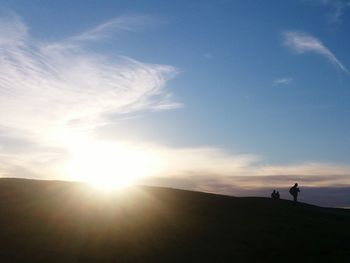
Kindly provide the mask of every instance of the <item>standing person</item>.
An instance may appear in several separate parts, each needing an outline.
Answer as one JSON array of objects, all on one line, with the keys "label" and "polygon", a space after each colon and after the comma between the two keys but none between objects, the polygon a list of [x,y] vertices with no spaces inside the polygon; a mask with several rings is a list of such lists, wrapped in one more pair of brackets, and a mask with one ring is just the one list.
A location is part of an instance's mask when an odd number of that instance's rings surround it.
[{"label": "standing person", "polygon": [[297,198],[300,191],[299,187],[298,189],[298,185],[296,182],[294,186],[290,188],[289,193],[293,196],[294,202],[297,202]]}]

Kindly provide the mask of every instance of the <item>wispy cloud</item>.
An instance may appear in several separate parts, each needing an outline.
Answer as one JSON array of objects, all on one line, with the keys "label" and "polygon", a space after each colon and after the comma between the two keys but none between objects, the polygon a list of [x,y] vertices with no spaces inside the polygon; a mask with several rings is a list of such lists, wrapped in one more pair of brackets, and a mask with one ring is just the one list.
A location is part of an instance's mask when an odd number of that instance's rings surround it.
[{"label": "wispy cloud", "polygon": [[286,165],[282,164],[278,165],[265,164],[262,157],[251,155],[231,154],[221,149],[206,147],[208,148],[177,149],[167,148],[163,146],[155,146],[156,151],[160,151],[161,156],[166,156],[166,160],[158,173],[141,180],[146,183],[179,187],[195,190],[232,194],[236,190],[267,188],[284,188],[298,182],[304,187],[329,187],[350,186],[350,166],[329,163],[313,162],[309,162]]},{"label": "wispy cloud", "polygon": [[[80,34],[54,43],[49,43],[34,39],[29,35],[27,27],[20,17],[14,15],[0,18],[0,130],[0,170],[2,175],[13,176],[15,171],[29,171],[24,174],[32,174],[39,171],[45,173],[48,162],[52,166],[66,158],[64,144],[77,130],[88,132],[101,125],[111,121],[110,116],[123,115],[133,112],[167,110],[183,106],[173,99],[173,95],[166,86],[167,81],[177,74],[177,70],[173,66],[145,63],[126,57],[114,56],[110,54],[94,53],[85,48],[85,44],[95,42],[118,30],[134,30],[150,18],[142,17],[119,17]],[[31,150],[23,151],[26,147]]]},{"label": "wispy cloud", "polygon": [[106,39],[114,34],[118,32],[136,32],[146,27],[151,27],[149,26],[155,25],[157,20],[154,17],[145,15],[139,15],[127,16],[123,15],[112,19],[108,21],[94,27],[88,30],[54,43],[50,43],[46,44],[46,48],[54,48],[58,49],[63,48],[63,49],[72,48],[81,48],[83,44],[88,44],[92,43]]},{"label": "wispy cloud", "polygon": [[343,71],[348,72],[346,68],[328,48],[319,40],[313,36],[306,33],[294,31],[288,31],[283,33],[284,40],[284,44],[296,52],[299,53],[311,52],[316,53],[325,57]]},{"label": "wispy cloud", "polygon": [[285,78],[279,78],[274,80],[272,84],[274,85],[272,86],[286,85],[290,84],[293,80],[294,79],[287,77],[283,77]]},{"label": "wispy cloud", "polygon": [[155,23],[155,19],[153,17],[144,15],[136,15],[132,16],[120,16],[116,18],[110,20],[93,28],[78,35],[70,38],[70,40],[79,41],[84,41],[99,40],[102,38],[106,37],[117,30],[128,31],[136,31],[140,28],[150,24]]},{"label": "wispy cloud", "polygon": [[317,0],[312,2],[318,2],[321,4],[328,6],[330,6],[333,10],[331,14],[329,16],[332,22],[339,23],[347,8],[348,9],[350,6],[350,1],[348,0]]},{"label": "wispy cloud", "polygon": [[[339,187],[350,190],[350,166],[328,163],[314,162],[310,162],[291,164],[287,165],[283,164],[275,165],[265,163],[261,157],[253,155],[245,155],[229,153],[221,149],[207,147],[188,149],[178,149],[156,146],[152,148],[161,152],[161,156],[167,156],[168,164],[166,161],[157,174],[140,179],[140,183],[152,185],[172,187],[223,194],[243,196],[251,195],[254,196],[267,196],[271,193],[272,189],[276,189],[280,190],[283,198],[289,198],[288,189],[297,181],[301,187],[302,191],[302,201],[317,203],[322,205],[343,206],[350,206],[350,202],[345,197]],[[323,195],[320,193],[329,191]]]},{"label": "wispy cloud", "polygon": [[[34,40],[28,35],[26,25],[17,17],[12,17],[11,20],[4,21],[0,20],[0,53],[1,57],[0,66],[0,111],[9,113],[0,115],[0,125],[25,130],[32,132],[53,129],[58,127],[98,125],[106,121],[107,114],[121,114],[133,111],[146,110],[156,110],[180,107],[180,104],[172,100],[172,95],[166,88],[165,83],[176,74],[177,70],[171,66],[143,63],[134,59],[123,57],[110,58],[103,54],[94,54],[77,45],[78,40],[88,41],[97,39],[120,24],[125,28],[133,27],[134,19],[129,25],[127,18],[113,20],[77,36],[61,42],[60,49],[51,48],[55,43],[45,44],[39,41]],[[73,50],[69,48],[72,40],[75,46]]]},{"label": "wispy cloud", "polygon": [[[195,180],[196,176],[206,176],[212,181],[220,182],[231,181],[228,185],[232,184],[236,184],[242,187],[259,187],[263,186],[270,181],[276,186],[282,186],[291,181],[297,180],[301,181],[308,186],[328,186],[342,184],[350,185],[350,166],[327,163],[309,162],[287,165],[279,164],[281,165],[264,164],[262,156],[252,155],[232,154],[217,148],[203,148],[185,149],[178,149],[162,148],[162,156],[168,156],[169,163],[164,162],[164,170],[160,174],[167,175],[170,170],[172,175],[186,176],[191,176]],[[201,184],[205,185],[206,181],[202,181]]]}]

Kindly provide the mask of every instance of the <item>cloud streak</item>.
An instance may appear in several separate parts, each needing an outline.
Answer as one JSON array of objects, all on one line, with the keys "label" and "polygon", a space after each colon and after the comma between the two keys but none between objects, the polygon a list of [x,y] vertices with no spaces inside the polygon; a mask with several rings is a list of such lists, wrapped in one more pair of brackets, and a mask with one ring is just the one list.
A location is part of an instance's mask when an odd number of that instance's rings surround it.
[{"label": "cloud streak", "polygon": [[[95,126],[108,121],[107,114],[123,114],[135,111],[146,110],[157,110],[181,107],[181,104],[172,100],[172,94],[165,87],[166,82],[176,74],[177,70],[171,66],[143,63],[134,59],[122,57],[111,58],[104,55],[91,53],[76,44],[80,41],[97,40],[113,29],[124,28],[132,28],[135,18],[131,19],[122,18],[113,20],[86,32],[59,43],[60,48],[52,48],[56,43],[45,44],[30,38],[25,24],[17,17],[13,17],[9,20],[0,20],[0,111],[8,114],[0,114],[0,126],[36,133],[40,131],[47,131],[65,127],[88,127]],[[75,48],[71,49],[73,43]]]},{"label": "cloud streak", "polygon": [[61,49],[76,48],[81,49],[82,45],[91,44],[104,40],[112,36],[117,32],[135,32],[139,30],[156,24],[156,19],[150,16],[142,15],[138,15],[128,16],[120,16],[98,25],[90,29],[73,36],[69,37],[65,39],[54,43],[50,43],[46,45],[46,48],[55,49]]},{"label": "cloud streak", "polygon": [[274,80],[272,84],[274,85],[272,86],[288,85],[294,80],[291,78],[286,77],[284,78],[279,78]]},{"label": "cloud streak", "polygon": [[47,168],[58,168],[69,156],[67,145],[79,134],[88,133],[101,125],[111,122],[111,117],[122,116],[134,112],[167,110],[183,106],[173,99],[173,95],[166,86],[167,81],[177,75],[177,70],[173,66],[145,63],[126,57],[115,56],[108,54],[94,53],[85,48],[85,44],[93,44],[98,41],[117,31],[133,30],[151,20],[147,17],[119,17],[80,34],[54,43],[49,43],[34,39],[30,36],[27,27],[20,17],[14,15],[0,18],[0,158],[0,176],[24,176],[31,177],[35,174],[48,177],[54,176],[53,169]]},{"label": "cloud streak", "polygon": [[283,33],[284,40],[284,44],[291,49],[296,52],[301,54],[303,53],[310,52],[318,54],[323,56],[326,58],[344,72],[348,73],[347,69],[337,58],[321,41],[314,37],[308,34],[302,32],[292,31],[288,31]]},{"label": "cloud streak", "polygon": [[339,23],[347,8],[348,9],[350,6],[350,1],[346,0],[315,0],[318,2],[324,5],[326,5],[332,7],[333,11],[330,15],[331,21],[337,23]]},{"label": "cloud streak", "polygon": [[159,160],[162,165],[158,167],[158,171],[145,181],[161,182],[172,181],[179,183],[183,182],[194,189],[210,189],[215,192],[215,185],[225,185],[229,188],[235,186],[250,189],[272,185],[276,187],[282,187],[290,184],[296,181],[301,182],[304,186],[315,187],[350,185],[350,166],[329,163],[311,162],[299,163],[287,165],[283,164],[278,165],[266,164],[261,156],[249,154],[238,154],[230,153],[219,148],[211,147],[183,148],[172,148],[160,145],[154,145],[145,148],[152,149],[152,154],[159,157]]}]

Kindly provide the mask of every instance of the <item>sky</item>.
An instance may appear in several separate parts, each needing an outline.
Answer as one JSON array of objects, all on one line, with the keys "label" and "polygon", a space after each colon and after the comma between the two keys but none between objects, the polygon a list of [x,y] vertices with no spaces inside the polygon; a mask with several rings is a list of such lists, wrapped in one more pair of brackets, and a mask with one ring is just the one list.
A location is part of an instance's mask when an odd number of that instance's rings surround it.
[{"label": "sky", "polygon": [[254,1],[250,0],[186,1],[55,1],[35,0],[31,1],[1,0],[0,5],[0,176],[83,181],[106,184],[141,183],[242,196],[249,195],[268,196],[272,189],[280,189],[283,198],[289,198],[287,189],[297,181],[301,188],[301,200],[324,205],[350,207],[350,124],[348,117],[350,110],[350,37],[348,27],[350,23],[350,0],[318,0]]}]

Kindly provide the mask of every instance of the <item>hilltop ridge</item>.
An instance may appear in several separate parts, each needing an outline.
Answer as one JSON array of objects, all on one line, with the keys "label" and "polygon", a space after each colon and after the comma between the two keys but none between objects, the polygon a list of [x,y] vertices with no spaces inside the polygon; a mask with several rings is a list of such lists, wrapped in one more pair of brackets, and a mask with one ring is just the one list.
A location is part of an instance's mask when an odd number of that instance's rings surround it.
[{"label": "hilltop ridge", "polygon": [[285,262],[320,262],[345,261],[350,259],[348,247],[350,243],[350,210],[325,208],[301,203],[297,204],[287,200],[272,200],[267,198],[251,197],[243,198],[166,188],[145,186],[138,186],[112,194],[102,194],[81,183],[0,178],[0,254],[4,262],[264,262],[281,260]]}]

